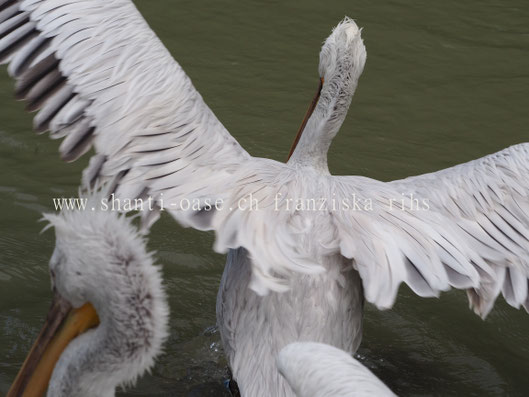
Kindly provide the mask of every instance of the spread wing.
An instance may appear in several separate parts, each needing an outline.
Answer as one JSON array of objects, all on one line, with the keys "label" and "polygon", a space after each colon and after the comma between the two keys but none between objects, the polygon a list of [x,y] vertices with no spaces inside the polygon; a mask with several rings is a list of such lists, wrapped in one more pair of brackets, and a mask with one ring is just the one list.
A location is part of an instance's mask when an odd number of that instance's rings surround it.
[{"label": "spread wing", "polygon": [[[362,278],[366,299],[380,308],[389,308],[394,304],[400,284],[405,283],[419,296],[434,297],[452,287],[471,291],[470,298],[476,312],[484,317],[488,314],[503,286],[509,282],[513,290],[503,288],[503,295],[511,306],[529,308],[527,289],[529,272],[525,251],[521,248],[515,252],[508,251],[484,231],[478,233],[479,221],[473,218],[459,219],[439,210],[417,191],[414,197],[410,186],[381,182],[363,177],[322,175],[313,171],[294,169],[286,165],[262,159],[256,159],[251,166],[234,174],[236,188],[226,198],[223,211],[187,212],[181,222],[199,229],[215,230],[217,234],[216,249],[222,253],[231,248],[245,247],[254,265],[252,288],[260,293],[282,289],[287,285],[291,272],[316,273],[323,270],[337,254],[350,259]],[[225,207],[237,209],[241,198],[246,206],[253,200],[256,204],[254,209],[228,211]],[[518,215],[520,225],[529,225],[527,209],[519,209],[524,213]]]},{"label": "spread wing", "polygon": [[485,260],[494,270],[496,277],[468,291],[471,303],[478,312],[487,314],[500,290],[507,302],[516,307],[522,305],[529,311],[528,284],[529,262],[529,144],[525,143],[513,146],[494,154],[440,171],[391,182],[391,186],[404,193],[427,199],[430,210],[443,215],[446,221],[456,225],[462,242]]},{"label": "spread wing", "polygon": [[[253,222],[237,222],[248,215],[245,211],[198,211],[180,209],[187,202],[197,200],[203,205],[209,200],[226,199],[226,206],[237,208],[238,201],[249,188],[260,191],[266,178],[260,177],[261,167],[273,173],[279,168],[275,162],[255,161],[231,136],[206,105],[188,77],[149,27],[130,0],[0,0],[0,62],[8,64],[8,73],[16,79],[16,97],[27,101],[28,110],[39,110],[33,122],[37,132],[49,131],[52,138],[63,138],[59,151],[64,160],[73,161],[93,147],[95,152],[82,176],[85,185],[110,183],[104,188],[115,192],[118,198],[152,197],[184,224],[218,232],[218,250],[241,246],[248,247],[254,257],[261,256],[264,270],[277,259],[257,237],[263,218],[250,216]],[[263,190],[272,195],[275,184]],[[240,227],[237,232],[241,239],[234,239],[234,228]]]},{"label": "spread wing", "polygon": [[[163,188],[172,187],[171,177],[188,168],[192,169],[192,178],[203,186],[216,183],[225,183],[222,175],[229,175],[231,168],[251,158],[238,144],[213,114],[193,86],[190,80],[147,24],[130,0],[0,0],[0,61],[8,64],[8,73],[16,79],[16,98],[26,100],[28,110],[39,110],[34,119],[34,127],[37,132],[49,131],[52,138],[63,138],[59,151],[64,160],[73,161],[94,146],[95,153],[84,173],[84,183],[89,184],[97,180],[103,181],[118,177],[121,192],[128,197],[135,197],[143,193],[155,193],[149,186],[155,181]],[[209,172],[214,166],[216,173]]]},{"label": "spread wing", "polygon": [[[523,202],[523,177],[518,178],[520,193],[504,191],[505,208],[512,208],[500,218],[513,228],[496,237],[478,213],[466,217],[450,214],[432,202],[437,196],[434,188],[426,188],[423,193],[413,181],[386,183],[362,177],[321,175],[313,171],[294,169],[286,165],[257,158],[252,164],[234,175],[236,189],[232,189],[226,198],[223,211],[198,211],[185,213],[182,223],[217,232],[216,249],[221,252],[238,247],[246,248],[254,266],[252,288],[260,293],[285,288],[292,272],[313,273],[321,271],[339,255],[349,259],[362,278],[366,300],[382,308],[389,308],[394,304],[400,284],[405,283],[419,296],[434,297],[451,288],[468,290],[471,304],[477,313],[485,317],[501,292],[511,306],[529,309],[528,288],[529,270],[525,235],[529,235],[529,209]],[[235,209],[242,198],[245,205],[253,200],[257,206],[253,209],[227,211],[226,207]],[[441,190],[449,190],[437,181]]]}]

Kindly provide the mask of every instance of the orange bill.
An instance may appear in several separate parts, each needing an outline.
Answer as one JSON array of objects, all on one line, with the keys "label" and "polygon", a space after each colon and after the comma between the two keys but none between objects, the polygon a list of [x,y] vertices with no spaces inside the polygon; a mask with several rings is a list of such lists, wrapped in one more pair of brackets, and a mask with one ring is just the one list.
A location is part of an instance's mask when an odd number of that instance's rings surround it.
[{"label": "orange bill", "polygon": [[56,293],[44,325],[6,396],[9,397],[41,397],[45,394],[55,366],[63,351],[74,338],[88,329],[98,325],[99,321],[98,315],[92,305],[88,303],[77,309],[73,308],[66,300]]}]

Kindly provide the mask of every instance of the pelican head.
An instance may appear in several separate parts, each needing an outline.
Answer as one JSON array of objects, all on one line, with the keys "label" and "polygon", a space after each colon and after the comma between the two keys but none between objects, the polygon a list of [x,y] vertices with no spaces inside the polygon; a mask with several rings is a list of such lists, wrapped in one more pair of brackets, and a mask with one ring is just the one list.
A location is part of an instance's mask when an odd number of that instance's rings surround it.
[{"label": "pelican head", "polygon": [[361,30],[352,19],[346,17],[333,30],[330,36],[326,39],[320,52],[319,71],[320,78],[318,90],[299,129],[289,156],[291,162],[311,165],[328,171],[327,166],[327,151],[344,120],[364,67],[366,59],[366,50],[361,37]]},{"label": "pelican head", "polygon": [[159,268],[153,264],[153,256],[147,251],[144,239],[126,216],[98,209],[100,202],[97,195],[88,199],[87,210],[64,211],[58,215],[44,215],[56,233],[56,245],[49,264],[54,299],[44,326],[8,393],[8,397],[41,397],[47,389],[47,397],[114,396],[116,386],[133,384],[137,378],[153,365],[155,356],[159,353],[167,334],[168,309]]}]

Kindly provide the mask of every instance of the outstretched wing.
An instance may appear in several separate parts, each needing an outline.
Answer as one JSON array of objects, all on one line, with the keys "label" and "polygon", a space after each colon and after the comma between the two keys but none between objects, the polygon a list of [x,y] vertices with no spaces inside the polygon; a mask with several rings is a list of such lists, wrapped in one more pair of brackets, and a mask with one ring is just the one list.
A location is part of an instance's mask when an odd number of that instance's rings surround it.
[{"label": "outstretched wing", "polygon": [[[143,198],[148,194],[185,225],[218,232],[217,250],[244,246],[260,260],[256,277],[266,278],[272,265],[279,261],[298,269],[294,260],[284,261],[259,238],[263,224],[271,220],[263,217],[268,212],[258,212],[254,215],[238,209],[239,200],[247,193],[266,194],[273,198],[276,186],[274,182],[281,167],[277,162],[254,159],[239,146],[206,105],[184,72],[148,26],[130,0],[0,0],[0,62],[9,63],[8,71],[16,80],[16,97],[28,100],[28,110],[40,109],[34,120],[34,127],[39,132],[50,131],[51,138],[64,138],[59,150],[63,159],[73,161],[93,147],[95,153],[83,175],[85,185],[112,181],[109,190],[115,192],[118,198]],[[202,211],[208,201],[216,204],[218,198],[226,200],[224,211]],[[188,203],[200,201],[200,210],[184,209]]]},{"label": "outstretched wing", "polygon": [[422,204],[420,195],[412,199],[407,194],[386,183],[360,177],[333,177],[331,186],[335,196],[341,201],[348,202],[353,197],[359,204],[355,207],[349,205],[347,210],[336,211],[332,216],[336,236],[332,247],[337,249],[343,256],[352,260],[362,279],[366,299],[380,308],[388,308],[393,305],[400,284],[404,282],[419,296],[428,297],[438,296],[440,291],[444,291],[452,287],[465,289],[477,287],[501,276],[496,274],[475,244],[466,240],[463,232],[453,220],[424,206],[419,206],[412,200],[417,199]]},{"label": "outstretched wing", "polygon": [[[9,64],[7,72],[16,79],[16,98],[28,100],[27,110],[40,110],[33,120],[36,132],[50,131],[51,138],[63,138],[59,153],[64,160],[73,161],[94,146],[96,152],[84,174],[85,184],[120,176],[120,188],[130,198],[148,190],[151,182],[165,180],[191,166],[194,178],[204,185],[213,182],[205,176],[215,174],[215,182],[221,181],[225,171],[251,157],[238,144],[209,109],[184,72],[147,24],[130,0],[0,0],[0,62]],[[160,184],[169,187],[172,181]],[[218,173],[208,172],[214,167]]]},{"label": "outstretched wing", "polygon": [[441,214],[450,222],[456,225],[461,236],[461,242],[470,247],[485,260],[494,270],[498,277],[468,291],[471,303],[479,313],[487,313],[501,290],[507,302],[516,307],[523,305],[529,311],[528,285],[529,265],[529,143],[516,145],[491,155],[441,171],[391,182],[392,187],[406,194],[427,199],[430,210]]},{"label": "outstretched wing", "polygon": [[[523,191],[524,178],[510,179],[510,186],[517,185],[517,191],[496,192],[503,201],[503,211],[496,216],[476,212],[473,216],[453,215],[435,203],[436,189],[426,187],[422,191],[412,178],[404,183],[386,183],[358,176],[331,176],[263,159],[256,159],[233,174],[233,187],[225,197],[223,210],[172,212],[181,222],[200,229],[217,231],[216,249],[222,253],[231,248],[245,247],[254,266],[252,288],[259,293],[286,288],[292,272],[313,273],[323,271],[329,261],[336,261],[336,254],[350,259],[362,278],[366,300],[382,308],[389,308],[394,304],[400,284],[405,283],[419,296],[434,297],[451,287],[468,290],[471,303],[477,313],[485,317],[491,309],[497,296],[502,292],[508,303],[518,308],[522,305],[529,310],[528,286],[529,266],[527,255],[529,248],[529,212]],[[510,226],[501,232],[490,230],[492,225]],[[438,181],[439,189],[451,190]],[[497,186],[490,182],[489,186],[496,190]],[[462,192],[460,200],[466,199]]]}]

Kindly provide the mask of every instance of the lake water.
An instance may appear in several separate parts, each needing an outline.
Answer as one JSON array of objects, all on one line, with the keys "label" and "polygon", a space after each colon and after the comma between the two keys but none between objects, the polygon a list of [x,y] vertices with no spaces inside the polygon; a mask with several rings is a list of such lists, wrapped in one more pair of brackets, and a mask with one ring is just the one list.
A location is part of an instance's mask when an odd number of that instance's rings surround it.
[{"label": "lake water", "polygon": [[[248,1],[208,0],[198,1],[153,0],[136,2],[144,16],[193,80],[197,88],[226,127],[251,154],[283,161],[318,81],[317,67],[319,48],[324,38],[345,14],[356,19],[361,27],[369,57],[348,117],[329,153],[331,171],[336,174],[360,174],[386,180],[432,171],[467,161],[529,139],[529,14],[525,0],[478,0],[430,2],[397,0],[381,2],[362,0]],[[447,292],[438,299],[420,299],[402,287],[394,310],[382,312],[367,306],[364,339],[359,353],[363,361],[397,393],[408,396],[447,395],[526,395],[529,388],[529,316],[508,306],[501,299],[485,323],[468,310],[464,292]],[[42,323],[51,298],[47,264],[54,245],[53,232],[39,233],[43,226],[38,220],[42,211],[52,210],[52,197],[74,195],[87,159],[64,165],[57,155],[58,142],[31,133],[31,117],[24,112],[23,105],[12,100],[12,82],[2,67],[0,81],[0,395],[5,394]],[[212,236],[181,228],[166,215],[152,230],[149,247],[157,251],[158,263],[162,263],[171,306],[171,336],[153,374],[143,377],[136,388],[123,392],[119,396],[222,396],[225,364],[215,323],[215,299],[225,259],[211,252]]]}]

